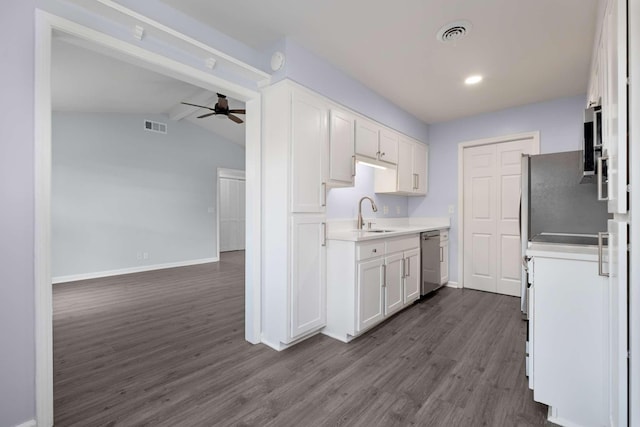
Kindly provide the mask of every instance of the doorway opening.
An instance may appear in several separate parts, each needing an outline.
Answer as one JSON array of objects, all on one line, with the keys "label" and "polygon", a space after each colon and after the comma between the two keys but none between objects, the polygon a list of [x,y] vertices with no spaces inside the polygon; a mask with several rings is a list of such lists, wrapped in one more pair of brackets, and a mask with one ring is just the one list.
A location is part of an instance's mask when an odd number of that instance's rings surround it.
[{"label": "doorway opening", "polygon": [[[253,343],[260,342],[260,126],[261,114],[259,93],[172,59],[67,20],[38,10],[36,16],[36,98],[35,102],[36,168],[36,252],[35,261],[36,295],[36,386],[37,420],[39,425],[53,425],[53,371],[51,234],[52,230],[51,216],[52,126],[52,88],[51,84],[52,66],[52,40],[58,34],[77,38],[83,43],[92,44],[97,51],[109,51],[112,56],[124,61],[212,92],[222,91],[229,96],[246,104],[246,141],[247,193],[247,206],[252,214],[247,220],[247,239],[244,288],[245,339]],[[185,40],[200,48],[195,41],[169,33],[184,45]],[[261,75],[255,71],[261,79],[268,79],[268,74]],[[207,54],[211,55],[213,50],[208,48]],[[125,9],[120,9],[119,13],[126,13]]]}]

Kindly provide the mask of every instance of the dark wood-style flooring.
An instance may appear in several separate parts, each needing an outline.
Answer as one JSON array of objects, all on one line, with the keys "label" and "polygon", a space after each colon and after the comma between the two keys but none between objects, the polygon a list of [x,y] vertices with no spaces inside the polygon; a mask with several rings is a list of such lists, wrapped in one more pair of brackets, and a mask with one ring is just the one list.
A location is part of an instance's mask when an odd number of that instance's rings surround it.
[{"label": "dark wood-style flooring", "polygon": [[244,307],[243,252],[224,254],[219,263],[54,285],[54,388],[55,426],[391,426],[533,426],[545,424],[546,406],[534,403],[524,375],[525,323],[520,319],[519,299],[469,290],[441,289],[435,295],[412,306],[348,345],[319,334],[281,353],[262,345],[251,345],[244,340]]}]

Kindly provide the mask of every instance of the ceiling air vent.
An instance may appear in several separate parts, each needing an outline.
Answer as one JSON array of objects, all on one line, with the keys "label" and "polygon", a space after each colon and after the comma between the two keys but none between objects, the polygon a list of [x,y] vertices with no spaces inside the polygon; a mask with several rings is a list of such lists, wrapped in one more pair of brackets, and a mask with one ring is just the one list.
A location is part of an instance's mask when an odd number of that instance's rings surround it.
[{"label": "ceiling air vent", "polygon": [[436,38],[443,43],[454,42],[454,43],[463,38],[471,31],[472,25],[470,21],[464,20],[460,20],[458,21],[452,22],[442,27],[437,33]]},{"label": "ceiling air vent", "polygon": [[166,123],[157,122],[148,120],[144,120],[144,130],[160,133],[166,134],[167,132],[167,127]]}]

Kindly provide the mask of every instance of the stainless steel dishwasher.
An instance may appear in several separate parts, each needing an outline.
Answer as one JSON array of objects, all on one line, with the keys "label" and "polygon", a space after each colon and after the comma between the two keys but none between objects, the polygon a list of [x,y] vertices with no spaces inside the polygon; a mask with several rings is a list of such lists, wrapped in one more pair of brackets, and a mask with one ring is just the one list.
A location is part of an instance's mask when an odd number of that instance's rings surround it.
[{"label": "stainless steel dishwasher", "polygon": [[421,233],[421,263],[422,267],[421,282],[421,296],[425,295],[441,287],[441,279],[440,234],[440,230],[435,230]]}]

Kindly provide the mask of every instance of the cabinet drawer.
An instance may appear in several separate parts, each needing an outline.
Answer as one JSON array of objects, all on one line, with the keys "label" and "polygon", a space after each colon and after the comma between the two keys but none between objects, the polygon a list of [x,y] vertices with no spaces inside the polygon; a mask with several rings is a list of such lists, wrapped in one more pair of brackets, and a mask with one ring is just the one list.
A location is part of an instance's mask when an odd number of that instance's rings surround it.
[{"label": "cabinet drawer", "polygon": [[440,230],[440,241],[448,241],[449,237],[449,230]]},{"label": "cabinet drawer", "polygon": [[377,242],[360,244],[357,247],[356,256],[358,261],[373,258],[384,255],[384,251],[385,247],[384,241]]},{"label": "cabinet drawer", "polygon": [[419,235],[415,235],[410,237],[404,237],[392,239],[388,239],[386,242],[386,253],[388,254],[407,250],[417,248],[420,246]]}]

